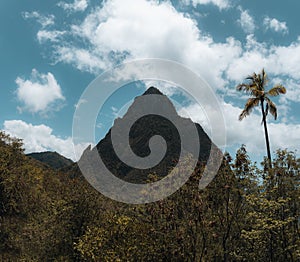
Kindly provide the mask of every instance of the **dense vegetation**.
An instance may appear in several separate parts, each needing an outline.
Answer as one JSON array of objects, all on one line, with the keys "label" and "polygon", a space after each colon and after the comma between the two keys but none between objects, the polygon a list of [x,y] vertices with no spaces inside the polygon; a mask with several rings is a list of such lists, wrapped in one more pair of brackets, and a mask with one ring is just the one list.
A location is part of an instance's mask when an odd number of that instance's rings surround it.
[{"label": "dense vegetation", "polygon": [[[203,191],[198,190],[198,181],[201,174],[201,168],[197,169],[186,184],[170,197],[161,201],[145,205],[126,205],[109,200],[96,191],[80,176],[73,176],[54,170],[26,156],[23,152],[21,141],[10,137],[0,131],[0,261],[7,261],[296,261],[300,261],[299,201],[300,197],[299,182],[299,173],[300,161],[292,151],[278,150],[273,161],[273,168],[268,170],[268,160],[264,161],[261,169],[249,159],[244,145],[238,150],[234,160],[226,153],[221,170],[211,184]],[[155,175],[148,178],[155,179]]]}]

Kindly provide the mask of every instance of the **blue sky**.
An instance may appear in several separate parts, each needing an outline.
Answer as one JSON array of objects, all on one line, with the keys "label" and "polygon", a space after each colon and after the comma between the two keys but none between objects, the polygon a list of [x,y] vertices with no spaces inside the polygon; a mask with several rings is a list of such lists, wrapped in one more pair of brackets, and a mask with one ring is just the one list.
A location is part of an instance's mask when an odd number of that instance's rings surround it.
[{"label": "blue sky", "polygon": [[[0,127],[7,132],[24,139],[25,152],[54,150],[74,160],[72,141],[72,129],[73,115],[81,95],[90,82],[99,74],[119,63],[141,58],[162,58],[182,63],[204,78],[218,96],[226,123],[227,150],[233,153],[242,143],[246,144],[252,159],[260,159],[266,153],[260,113],[257,109],[248,117],[241,122],[237,120],[247,97],[235,91],[235,86],[251,73],[259,72],[264,66],[268,74],[270,87],[274,84],[281,83],[287,88],[287,94],[274,100],[278,107],[279,115],[277,121],[268,118],[272,150],[279,148],[300,149],[300,118],[299,114],[300,88],[300,33],[298,13],[300,2],[292,0],[280,1],[262,1],[258,4],[253,1],[212,0],[157,1],[135,0],[121,0],[99,1],[94,0],[48,1],[34,1],[2,0],[0,4],[0,76],[1,104]],[[112,124],[115,117],[124,113],[124,105],[145,91],[146,87],[154,83],[148,83],[128,85],[113,96],[107,103],[99,115],[96,127],[96,141],[103,137]],[[178,89],[164,83],[156,83],[160,89],[181,105],[193,120],[199,123],[208,131],[209,125],[201,113],[201,106],[191,102],[187,103]],[[81,144],[83,148],[88,144]]]}]

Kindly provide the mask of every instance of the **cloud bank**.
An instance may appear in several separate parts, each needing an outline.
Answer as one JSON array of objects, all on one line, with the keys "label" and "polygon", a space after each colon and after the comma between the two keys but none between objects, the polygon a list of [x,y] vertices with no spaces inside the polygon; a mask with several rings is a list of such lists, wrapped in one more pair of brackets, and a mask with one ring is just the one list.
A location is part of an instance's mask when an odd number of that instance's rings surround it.
[{"label": "cloud bank", "polygon": [[[4,123],[4,131],[12,136],[17,137],[23,139],[24,147],[26,153],[37,152],[51,151],[55,151],[62,155],[75,161],[76,161],[72,139],[71,137],[63,138],[54,135],[52,130],[49,126],[43,125],[32,125],[31,123],[27,123],[21,120],[6,120]],[[77,152],[82,152],[90,143],[82,143],[77,145]]]}]

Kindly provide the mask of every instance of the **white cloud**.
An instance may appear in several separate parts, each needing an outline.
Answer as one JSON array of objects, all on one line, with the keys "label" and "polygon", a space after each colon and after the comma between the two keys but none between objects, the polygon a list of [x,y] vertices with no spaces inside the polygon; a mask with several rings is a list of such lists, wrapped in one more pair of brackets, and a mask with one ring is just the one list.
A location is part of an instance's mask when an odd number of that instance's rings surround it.
[{"label": "white cloud", "polygon": [[83,99],[79,99],[78,104],[77,102],[74,106],[76,110],[82,105],[88,102],[86,101],[88,100]]},{"label": "white cloud", "polygon": [[[126,60],[138,58],[163,58],[177,61],[186,65],[199,74],[211,85],[217,89],[221,89],[230,83],[243,81],[244,77],[265,67],[269,75],[282,80],[283,84],[287,87],[287,94],[281,98],[285,104],[287,101],[300,102],[300,56],[294,55],[300,53],[300,38],[286,46],[274,45],[258,42],[252,34],[256,27],[255,20],[248,11],[239,7],[240,15],[239,24],[248,35],[246,39],[246,44],[242,44],[233,37],[228,38],[225,42],[215,42],[211,36],[204,34],[198,26],[196,21],[186,14],[178,12],[170,2],[135,0],[111,0],[103,2],[103,6],[93,9],[82,22],[71,25],[67,36],[59,36],[63,41],[55,42],[55,60],[70,64],[81,70],[96,74],[114,65]],[[242,109],[225,103],[224,107],[228,133],[228,144],[247,144],[250,151],[255,152],[265,152],[263,129],[260,125],[261,119],[260,115],[254,112],[250,117],[239,123],[237,117]],[[299,130],[299,125],[274,124],[270,123],[270,131],[275,138],[277,134],[284,135],[283,130],[290,128],[294,135],[285,143],[287,147],[299,144],[295,139],[296,134]],[[226,8],[230,1],[192,0],[188,2],[195,5],[213,3],[221,8]],[[188,107],[194,117],[199,116],[199,108]],[[273,26],[273,31],[277,27],[279,31],[284,27],[278,24]],[[271,141],[275,149],[279,145],[278,141]],[[205,126],[204,119],[198,119]],[[234,90],[234,85],[227,90]],[[47,33],[56,32],[48,30]]]},{"label": "white cloud", "polygon": [[274,18],[266,17],[265,16],[263,23],[266,28],[272,30],[276,32],[280,32],[284,34],[287,34],[288,32],[288,28],[286,24],[286,22],[281,22]]},{"label": "white cloud", "polygon": [[112,105],[111,109],[115,114],[118,110],[118,108],[117,108],[113,106]]},{"label": "white cloud", "polygon": [[247,37],[247,41],[246,50],[237,58],[230,63],[227,72],[227,76],[230,80],[237,81],[241,81],[243,78],[252,73],[262,69],[263,67],[267,69],[267,73],[274,75],[280,75],[284,76],[289,77],[295,81],[300,80],[300,56],[294,55],[300,53],[300,38],[296,41],[292,43],[288,46],[278,46],[274,45],[270,46],[257,42],[254,37],[251,35]]},{"label": "white cloud", "polygon": [[38,41],[41,43],[48,41],[54,42],[58,42],[60,37],[66,33],[65,31],[61,31],[55,30],[51,31],[45,30],[40,30],[39,32],[38,30],[37,37]]},{"label": "white cloud", "polygon": [[[12,136],[17,137],[23,139],[24,147],[26,153],[36,152],[51,151],[55,151],[62,155],[75,161],[76,159],[73,146],[72,139],[71,137],[63,138],[58,137],[53,134],[53,130],[48,126],[44,125],[32,125],[31,123],[27,123],[21,120],[6,120],[4,123],[4,131]],[[78,152],[82,152],[90,143],[82,143],[77,145]]]},{"label": "white cloud", "polygon": [[49,26],[54,25],[54,23],[55,17],[52,15],[45,16],[37,12],[38,11],[34,11],[32,12],[23,12],[22,14],[24,19],[36,19],[39,24],[41,24],[42,28],[48,27]]},{"label": "white cloud", "polygon": [[[257,42],[252,34],[248,35],[244,45],[233,37],[229,37],[225,42],[215,42],[211,36],[203,34],[195,21],[185,14],[179,12],[168,2],[164,2],[140,0],[112,0],[104,2],[102,6],[96,8],[88,14],[82,22],[71,25],[67,35],[58,35],[57,31],[49,30],[39,35],[41,41],[45,39],[57,39],[61,40],[53,44],[55,61],[71,64],[82,71],[97,74],[123,61],[139,58],[164,58],[183,63],[199,74],[215,89],[222,89],[231,81],[241,82],[244,77],[265,67],[270,75],[283,75],[290,78],[296,83],[300,78],[300,56],[296,56],[300,51],[300,39],[286,46],[272,45]],[[255,30],[254,20],[247,11],[239,7],[241,14],[240,22],[247,32],[251,32]]]},{"label": "white cloud", "polygon": [[292,79],[284,79],[284,80],[280,78],[273,78],[271,82],[271,85],[275,85],[277,84],[284,83],[284,85],[287,89],[287,93],[285,95],[281,96],[280,97],[280,103],[284,103],[288,102],[285,100],[288,100],[296,103],[300,101],[300,79],[296,80]]},{"label": "white cloud", "polygon": [[[230,81],[241,82],[244,77],[265,67],[270,75],[284,75],[293,79],[296,83],[300,78],[300,57],[293,54],[300,53],[300,39],[287,46],[269,45],[257,42],[252,34],[247,36],[247,43],[243,45],[233,37],[228,38],[226,42],[216,43],[211,36],[205,35],[198,27],[197,22],[184,14],[179,12],[168,2],[163,2],[139,0],[129,0],[131,4],[121,0],[106,1],[101,7],[96,8],[86,16],[83,22],[70,26],[70,33],[68,37],[58,36],[63,40],[55,44],[55,60],[73,65],[82,71],[97,74],[123,61],[139,58],[164,58],[183,63],[199,74],[215,89],[223,89]],[[240,8],[241,14],[240,22],[247,31],[254,31],[255,27],[253,18],[245,11]],[[75,38],[70,41],[70,34]],[[83,41],[78,44],[79,38]]]},{"label": "white cloud", "polygon": [[[16,92],[18,100],[23,103],[22,110],[26,110],[33,113],[45,113],[52,110],[56,110],[59,108],[57,102],[65,100],[65,98],[62,94],[60,86],[57,82],[55,78],[52,73],[43,74],[39,73],[36,69],[33,69],[29,81],[19,77],[16,79],[16,83],[18,86]],[[53,108],[55,104],[56,108]]]},{"label": "white cloud", "polygon": [[246,33],[253,33],[255,29],[255,25],[254,18],[250,15],[248,10],[244,10],[240,7],[239,9],[241,13],[240,16],[240,17],[237,22],[239,22],[238,23],[244,31]]},{"label": "white cloud", "polygon": [[98,54],[96,50],[87,50],[83,48],[72,46],[61,46],[56,49],[56,50],[54,55],[57,62],[61,62],[68,63],[74,65],[77,69],[94,74],[98,74],[103,70],[108,68],[111,64],[108,60],[99,54]]},{"label": "white cloud", "polygon": [[[250,154],[257,155],[265,154],[266,149],[265,144],[265,140],[263,127],[261,124],[261,119],[260,111],[254,110],[250,116],[246,117],[243,121],[239,121],[238,117],[242,110],[242,108],[236,107],[229,103],[224,102],[220,105],[223,110],[226,127],[226,131],[227,147],[231,149],[235,150],[243,144],[247,144],[247,149]],[[300,150],[299,138],[300,130],[300,124],[288,124],[277,122],[270,122],[268,126],[272,150],[275,150],[279,148],[287,148],[291,150]],[[179,115],[190,117],[193,121],[198,123],[202,126],[206,133],[210,135],[211,122],[212,124],[215,119],[207,119],[205,113],[200,105],[196,104],[192,104],[189,106],[184,108],[184,110],[179,111]]]},{"label": "white cloud", "polygon": [[[239,56],[241,49],[240,43],[229,37],[225,43],[214,43],[213,39],[209,36],[203,35],[197,26],[196,22],[182,13],[177,12],[173,6],[168,2],[159,3],[155,1],[135,0],[126,1],[118,0],[106,1],[101,8],[97,8],[87,16],[82,23],[71,27],[76,39],[82,39],[83,42],[88,44],[85,48],[67,40],[64,45],[57,48],[55,54],[56,60],[75,65],[80,70],[91,72],[98,74],[101,70],[105,70],[115,64],[127,59],[136,58],[163,58],[177,61],[189,66],[205,77],[208,82],[217,87],[225,85],[222,76],[222,72],[228,67],[228,62]],[[207,65],[208,60],[210,64],[209,68]]]},{"label": "white cloud", "polygon": [[193,6],[197,6],[198,4],[203,5],[212,4],[216,6],[220,9],[226,9],[230,7],[230,1],[228,0],[185,0],[183,1],[187,4],[192,3]]},{"label": "white cloud", "polygon": [[85,11],[88,6],[88,1],[86,0],[74,0],[74,2],[73,3],[59,2],[57,5],[65,10],[72,12],[80,12]]},{"label": "white cloud", "polygon": [[64,35],[67,32],[63,31],[53,30],[49,30],[49,27],[53,26],[55,23],[55,16],[53,15],[46,15],[48,16],[43,15],[36,11],[32,11],[34,12],[23,12],[22,14],[24,19],[36,19],[36,21],[40,24],[42,29],[38,31],[37,36],[38,42],[42,43],[47,41],[56,42],[58,41],[60,36]]},{"label": "white cloud", "polygon": [[279,148],[283,149],[296,150],[299,152],[300,148],[299,141],[300,128],[300,124],[296,124],[274,123],[270,123],[269,127],[270,131],[270,136],[272,140],[272,146],[273,150],[275,150]]}]

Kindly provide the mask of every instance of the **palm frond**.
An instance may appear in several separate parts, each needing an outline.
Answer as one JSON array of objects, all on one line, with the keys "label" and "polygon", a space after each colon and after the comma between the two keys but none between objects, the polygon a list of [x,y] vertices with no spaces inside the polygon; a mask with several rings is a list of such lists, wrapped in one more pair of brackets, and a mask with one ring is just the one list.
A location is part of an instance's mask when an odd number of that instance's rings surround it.
[{"label": "palm frond", "polygon": [[252,95],[256,97],[260,97],[264,96],[264,91],[256,89],[253,89],[251,92]]},{"label": "palm frond", "polygon": [[258,74],[257,77],[257,81],[261,87],[262,81],[262,79],[261,74]]},{"label": "palm frond", "polygon": [[263,67],[262,71],[261,75],[262,73],[262,78],[261,81],[262,81],[261,84],[263,88],[267,83],[268,81],[267,75]]},{"label": "palm frond", "polygon": [[239,119],[240,121],[244,118],[251,113],[252,109],[256,106],[260,104],[259,103],[260,99],[256,97],[252,98],[249,98],[246,103],[244,109],[240,115],[239,114]]},{"label": "palm frond", "polygon": [[245,110],[243,110],[241,114],[239,116],[239,121],[243,120],[246,116],[250,114],[250,113]]},{"label": "palm frond", "polygon": [[275,104],[268,98],[266,97],[265,99],[267,103],[268,110],[273,116],[276,121],[277,118],[277,108]]},{"label": "palm frond", "polygon": [[257,74],[254,72],[253,74],[248,76],[247,78],[246,76],[246,79],[253,80],[257,78]]},{"label": "palm frond", "polygon": [[250,89],[250,85],[248,84],[247,84],[241,83],[243,84],[239,84],[236,88],[238,91],[248,91],[246,90]]},{"label": "palm frond", "polygon": [[277,85],[275,86],[268,91],[267,94],[271,96],[278,96],[280,94],[285,94],[286,92],[286,88],[284,86],[280,85]]},{"label": "palm frond", "polygon": [[257,85],[255,85],[257,84],[253,82],[249,84],[247,84],[243,83],[238,85],[238,86],[235,88],[239,91],[249,92],[252,96],[256,97],[260,97],[264,95],[264,92],[258,89]]}]

